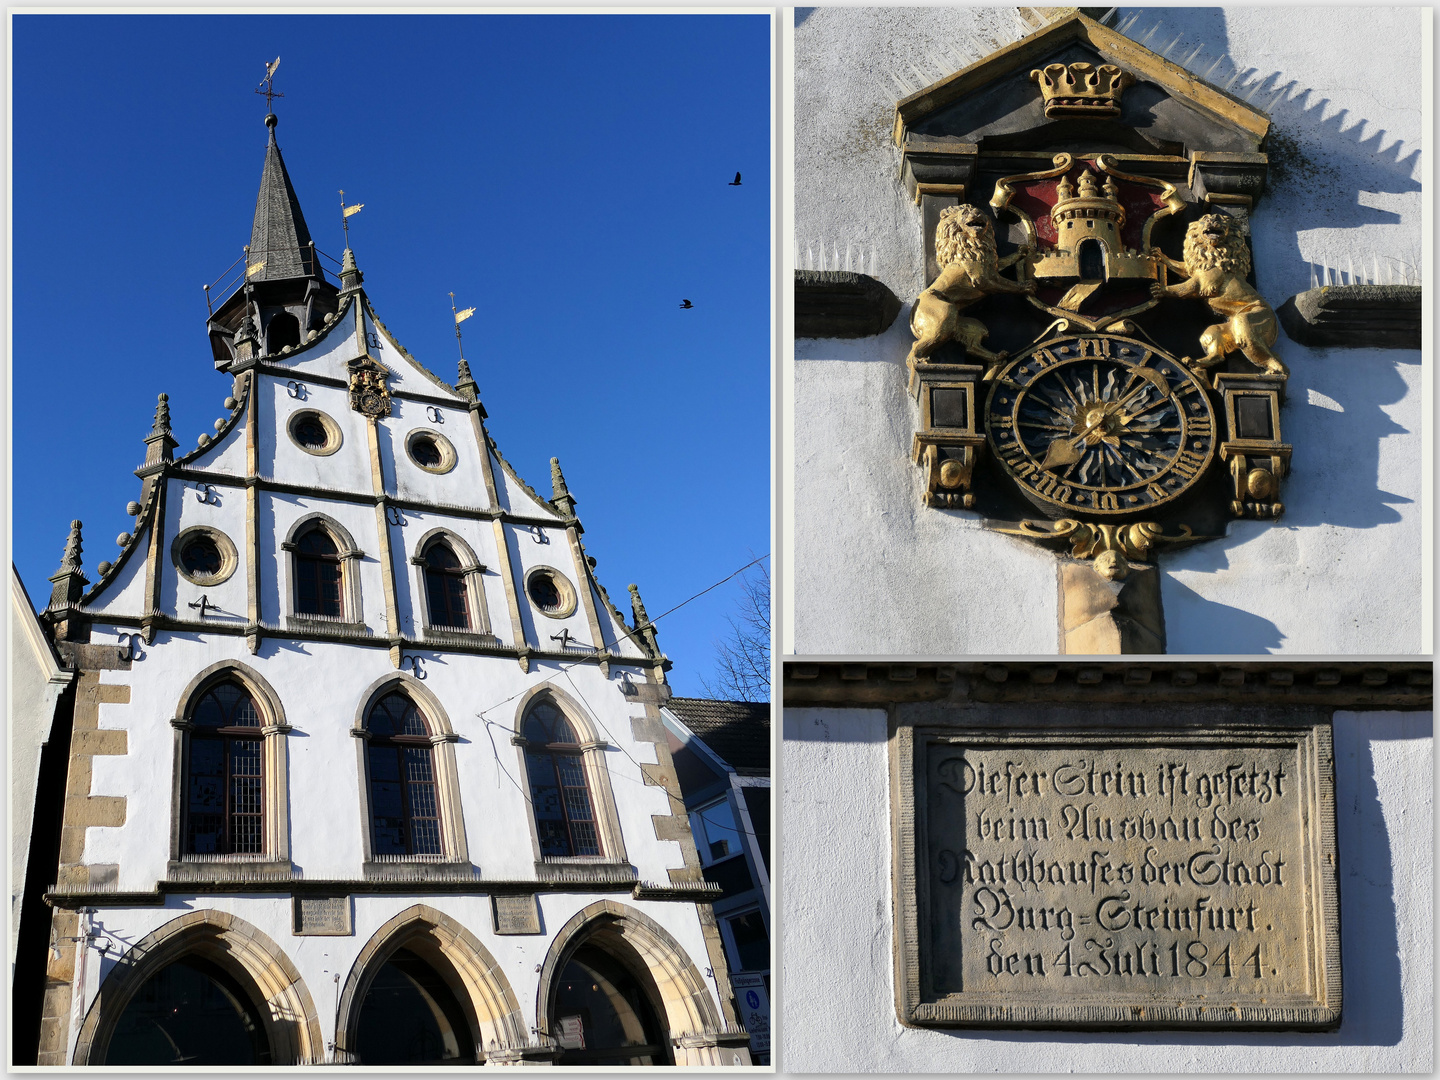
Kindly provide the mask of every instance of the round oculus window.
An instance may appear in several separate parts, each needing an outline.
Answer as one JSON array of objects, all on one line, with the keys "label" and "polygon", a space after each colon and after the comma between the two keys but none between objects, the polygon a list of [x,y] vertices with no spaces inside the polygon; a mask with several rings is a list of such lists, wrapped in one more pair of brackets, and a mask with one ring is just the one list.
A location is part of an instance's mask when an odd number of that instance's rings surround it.
[{"label": "round oculus window", "polygon": [[576,593],[570,582],[559,572],[547,567],[540,567],[531,571],[526,578],[526,593],[534,605],[541,613],[553,618],[564,618],[572,613],[576,606]]},{"label": "round oculus window", "polygon": [[222,557],[217,546],[209,536],[201,535],[187,543],[181,551],[180,561],[183,568],[193,577],[212,578],[220,573],[222,566]]},{"label": "round oculus window", "polygon": [[405,441],[406,451],[411,460],[423,470],[437,474],[449,472],[456,465],[457,455],[453,445],[444,435],[429,429],[415,429],[408,434]]},{"label": "round oculus window", "polygon": [[340,447],[342,439],[340,429],[333,419],[317,410],[308,409],[298,411],[292,414],[287,424],[287,431],[292,441],[304,451],[319,456],[326,456],[335,452]]},{"label": "round oculus window", "polygon": [[181,577],[195,585],[212,586],[228,580],[238,568],[238,553],[234,544],[223,532],[207,526],[194,526],[183,530],[175,537],[171,547],[172,560]]}]

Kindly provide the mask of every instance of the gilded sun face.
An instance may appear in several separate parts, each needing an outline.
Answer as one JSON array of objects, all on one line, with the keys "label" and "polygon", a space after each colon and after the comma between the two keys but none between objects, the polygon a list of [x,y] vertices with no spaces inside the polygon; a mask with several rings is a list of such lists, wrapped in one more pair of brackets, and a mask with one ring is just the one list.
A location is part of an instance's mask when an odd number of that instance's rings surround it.
[{"label": "gilded sun face", "polygon": [[1141,513],[1186,491],[1214,451],[1214,419],[1204,387],[1176,360],[1129,339],[1084,337],[1055,340],[1019,356],[998,373],[987,409],[987,429],[997,456],[1028,495],[1077,511],[1101,514]]}]

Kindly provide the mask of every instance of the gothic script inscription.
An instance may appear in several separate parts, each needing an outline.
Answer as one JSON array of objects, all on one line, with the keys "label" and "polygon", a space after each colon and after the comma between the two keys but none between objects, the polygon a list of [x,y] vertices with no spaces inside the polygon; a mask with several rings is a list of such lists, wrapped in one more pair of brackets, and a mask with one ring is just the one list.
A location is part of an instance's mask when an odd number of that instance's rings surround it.
[{"label": "gothic script inscription", "polygon": [[1314,728],[1302,736],[1269,733],[1171,741],[1134,735],[916,735],[914,759],[916,969],[911,1021],[1155,1025],[1327,1026],[1338,1013],[1339,976],[1335,942],[1333,825],[1322,831],[1330,787],[1329,738],[1324,732],[1324,785]]}]

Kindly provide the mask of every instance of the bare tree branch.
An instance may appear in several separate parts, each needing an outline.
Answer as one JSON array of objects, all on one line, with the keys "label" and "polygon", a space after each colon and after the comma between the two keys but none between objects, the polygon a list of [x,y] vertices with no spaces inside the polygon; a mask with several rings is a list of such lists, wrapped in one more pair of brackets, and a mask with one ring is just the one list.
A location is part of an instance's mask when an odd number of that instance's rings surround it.
[{"label": "bare tree branch", "polygon": [[726,618],[731,631],[726,640],[715,642],[716,656],[713,681],[701,677],[701,682],[708,696],[715,699],[765,702],[771,699],[771,657],[770,582],[767,564],[762,561],[744,575],[736,614]]}]

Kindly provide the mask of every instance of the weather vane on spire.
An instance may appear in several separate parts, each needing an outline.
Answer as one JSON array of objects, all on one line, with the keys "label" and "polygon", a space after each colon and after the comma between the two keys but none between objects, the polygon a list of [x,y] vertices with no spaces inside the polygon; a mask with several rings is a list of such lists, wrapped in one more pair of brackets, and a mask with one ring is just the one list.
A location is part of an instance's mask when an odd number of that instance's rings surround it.
[{"label": "weather vane on spire", "polygon": [[267,99],[267,112],[273,114],[272,99],[276,97],[284,97],[283,93],[273,91],[273,77],[280,63],[280,59],[278,55],[273,62],[266,65],[266,75],[262,82],[262,88],[256,88],[255,93],[265,95]]},{"label": "weather vane on spire", "polygon": [[460,355],[460,361],[463,365],[465,361],[463,354],[463,342],[461,338],[460,323],[473,315],[476,310],[474,306],[457,312],[454,302],[454,292],[449,292],[455,325],[455,332]]},{"label": "weather vane on spire", "polygon": [[348,238],[348,219],[355,214],[361,211],[365,204],[357,204],[347,207],[343,200],[344,193],[343,189],[339,189],[340,201],[342,212],[342,226],[344,230],[345,238],[345,248],[348,250],[350,246]]}]

